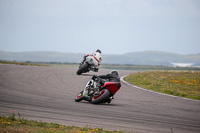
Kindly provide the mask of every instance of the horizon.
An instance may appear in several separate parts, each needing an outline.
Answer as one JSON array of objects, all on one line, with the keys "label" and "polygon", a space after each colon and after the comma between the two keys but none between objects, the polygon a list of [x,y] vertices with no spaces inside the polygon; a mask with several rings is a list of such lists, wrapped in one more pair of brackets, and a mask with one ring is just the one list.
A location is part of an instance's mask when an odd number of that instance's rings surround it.
[{"label": "horizon", "polygon": [[[199,53],[195,53],[183,54],[173,52],[161,51],[151,50],[148,50],[144,51],[137,51],[133,52],[135,51],[131,52],[117,54],[107,53],[102,53],[102,55],[122,55],[134,53],[140,53],[151,52],[155,52],[168,53],[172,54],[185,55],[195,55],[200,54],[200,51]],[[29,53],[34,52],[50,52],[61,53],[65,53],[80,54],[89,54],[91,53],[76,52],[67,52],[53,51],[6,51],[0,50],[0,52],[4,52],[15,53],[22,53],[31,52]]]},{"label": "horizon", "polygon": [[[196,66],[200,66],[200,54],[188,54],[188,55],[172,53],[167,52],[155,51],[146,51],[141,52],[135,52],[123,54],[102,54],[102,59],[103,57],[101,64],[123,64],[144,65],[161,65],[165,66],[172,65],[171,63],[192,63]],[[60,62],[65,63],[63,62],[74,63],[79,63],[83,60],[83,56],[87,53],[76,53],[66,52],[46,51],[35,51],[27,52],[29,51],[23,52],[6,52],[0,51],[0,60],[15,61],[20,61],[43,62]]]}]

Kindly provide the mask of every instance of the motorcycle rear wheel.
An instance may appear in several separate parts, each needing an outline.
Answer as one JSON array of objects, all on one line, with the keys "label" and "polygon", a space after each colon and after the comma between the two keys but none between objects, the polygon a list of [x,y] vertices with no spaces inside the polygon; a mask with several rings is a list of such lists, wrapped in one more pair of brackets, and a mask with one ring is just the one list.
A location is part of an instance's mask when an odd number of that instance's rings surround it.
[{"label": "motorcycle rear wheel", "polygon": [[100,91],[100,95],[92,97],[91,102],[91,103],[95,104],[99,104],[104,102],[105,101],[109,98],[110,93],[108,89],[104,89]]},{"label": "motorcycle rear wheel", "polygon": [[77,102],[79,102],[84,99],[83,95],[82,97],[83,91],[82,91],[80,92],[76,95],[75,100]]},{"label": "motorcycle rear wheel", "polygon": [[77,75],[80,75],[81,74],[87,69],[88,65],[89,64],[85,63],[81,66],[80,67],[77,72]]}]

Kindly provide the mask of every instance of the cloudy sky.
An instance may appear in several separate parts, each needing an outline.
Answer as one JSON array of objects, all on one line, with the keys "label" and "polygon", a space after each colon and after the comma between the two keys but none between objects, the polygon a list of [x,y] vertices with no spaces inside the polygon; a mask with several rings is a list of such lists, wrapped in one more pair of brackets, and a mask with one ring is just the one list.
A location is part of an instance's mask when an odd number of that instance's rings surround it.
[{"label": "cloudy sky", "polygon": [[0,51],[10,51],[14,52],[29,51],[52,51],[82,53],[89,53],[97,49],[101,49],[103,53],[109,54],[121,54],[131,52],[153,50],[158,51],[175,52],[173,53],[187,54],[200,53],[200,0],[0,0]]}]

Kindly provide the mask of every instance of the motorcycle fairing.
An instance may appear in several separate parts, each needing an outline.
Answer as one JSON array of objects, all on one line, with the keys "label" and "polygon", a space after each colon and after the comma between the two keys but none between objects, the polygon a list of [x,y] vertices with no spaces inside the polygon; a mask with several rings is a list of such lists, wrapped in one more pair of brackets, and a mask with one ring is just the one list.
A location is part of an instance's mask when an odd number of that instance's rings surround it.
[{"label": "motorcycle fairing", "polygon": [[105,82],[105,84],[100,87],[103,88],[107,88],[110,92],[111,95],[113,95],[120,89],[121,85],[119,82]]}]

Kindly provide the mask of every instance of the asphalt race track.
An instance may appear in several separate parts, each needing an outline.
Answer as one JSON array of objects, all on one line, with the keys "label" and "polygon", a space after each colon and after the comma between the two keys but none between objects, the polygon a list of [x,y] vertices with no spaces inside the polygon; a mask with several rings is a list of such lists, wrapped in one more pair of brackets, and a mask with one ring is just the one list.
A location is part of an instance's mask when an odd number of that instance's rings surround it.
[{"label": "asphalt race track", "polygon": [[[142,133],[171,133],[171,129],[175,133],[200,133],[200,101],[189,100],[177,97],[173,97],[159,94],[139,89],[122,82],[122,87],[117,93],[114,100],[109,104],[94,105],[84,101],[78,103],[74,101],[75,95],[84,88],[87,82],[93,74],[106,74],[111,70],[101,70],[97,73],[92,72],[78,76],[76,75],[77,67],[46,67],[30,66],[8,65],[0,64],[0,115],[9,115],[11,110],[17,114],[19,112],[24,118],[46,122],[53,122],[68,125],[81,126],[87,126],[95,128],[100,128],[112,130],[121,130]],[[123,71],[119,71],[120,76],[128,75],[134,71]]]}]

